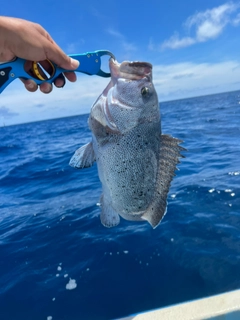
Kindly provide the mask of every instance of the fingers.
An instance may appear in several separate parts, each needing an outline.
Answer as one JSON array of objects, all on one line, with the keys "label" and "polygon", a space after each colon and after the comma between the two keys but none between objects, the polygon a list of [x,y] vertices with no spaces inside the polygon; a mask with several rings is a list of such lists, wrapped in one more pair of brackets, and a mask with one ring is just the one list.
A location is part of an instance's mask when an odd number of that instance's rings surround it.
[{"label": "fingers", "polygon": [[[51,79],[54,70],[52,65],[46,60],[42,60],[44,61],[39,61],[37,65],[35,65],[35,72],[33,69],[33,63],[30,61],[26,61],[25,65],[24,66],[25,71],[33,78],[39,79]],[[77,78],[75,73],[73,72],[66,72],[63,74],[65,75],[61,74],[54,80],[54,85],[58,88],[63,88],[66,82],[65,77],[71,82],[75,82]],[[31,92],[35,92],[38,88],[38,86],[34,80],[32,79],[21,79],[21,80],[24,84],[26,89]],[[53,88],[51,83],[45,82],[39,85],[40,91],[46,94],[51,92]],[[40,73],[39,74],[38,76],[36,72]]]},{"label": "fingers", "polygon": [[[72,82],[75,82],[76,80],[76,74],[73,72],[68,72],[63,75],[64,74],[61,74],[55,79],[54,84],[57,88],[63,88],[66,82],[64,75],[65,75],[68,80]],[[20,80],[24,83],[25,87],[28,91],[33,92],[37,91],[38,87],[38,86],[34,80],[30,79],[24,79],[20,78]],[[41,92],[46,94],[51,92],[53,88],[52,84],[47,82],[43,82],[39,87]]]},{"label": "fingers", "polygon": [[20,78],[20,80],[24,83],[25,87],[28,91],[33,92],[37,91],[38,87],[38,86],[35,81],[28,79],[28,80]]},{"label": "fingers", "polygon": [[55,63],[60,67],[64,69],[71,70],[77,69],[79,65],[79,61],[71,58],[64,53],[60,48],[54,41],[50,41],[49,39],[45,38],[44,40],[44,44],[43,49],[44,47],[45,54],[47,58]]},{"label": "fingers", "polygon": [[54,84],[57,88],[61,88],[64,87],[64,86],[66,82],[65,78],[63,74],[61,74],[54,80]]},{"label": "fingers", "polygon": [[43,93],[47,94],[51,92],[53,88],[52,85],[52,84],[45,82],[46,83],[42,83],[40,86],[40,91]]},{"label": "fingers", "polygon": [[76,73],[72,72],[65,72],[64,75],[70,82],[75,82],[77,79]]},{"label": "fingers", "polygon": [[[37,91],[38,87],[38,86],[34,80],[28,79],[24,79],[20,78],[20,79],[24,84],[25,87],[28,91],[33,92]],[[46,83],[42,83],[39,87],[40,87],[40,91],[46,94],[51,92],[52,90],[52,84],[45,82]]]}]

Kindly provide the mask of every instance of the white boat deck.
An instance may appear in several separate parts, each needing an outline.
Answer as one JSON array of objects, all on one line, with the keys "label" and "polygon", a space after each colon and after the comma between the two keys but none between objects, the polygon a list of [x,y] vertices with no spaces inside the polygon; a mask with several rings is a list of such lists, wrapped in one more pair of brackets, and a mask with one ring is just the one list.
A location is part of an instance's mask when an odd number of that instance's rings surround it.
[{"label": "white boat deck", "polygon": [[206,298],[188,302],[143,313],[142,313],[124,318],[120,320],[200,320],[204,319],[223,320],[240,320],[240,290],[237,290],[226,293]]}]

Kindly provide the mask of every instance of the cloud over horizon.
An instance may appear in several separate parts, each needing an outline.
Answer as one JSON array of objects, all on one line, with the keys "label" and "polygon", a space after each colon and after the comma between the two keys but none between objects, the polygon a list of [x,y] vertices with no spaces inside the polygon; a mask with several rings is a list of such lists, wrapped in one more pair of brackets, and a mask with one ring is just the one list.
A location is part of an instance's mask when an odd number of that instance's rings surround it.
[{"label": "cloud over horizon", "polygon": [[[109,79],[104,79],[99,77],[92,78],[82,75],[76,83],[72,83],[66,86],[64,90],[54,89],[52,93],[48,95],[43,95],[40,91],[33,93],[26,91],[20,83],[8,89],[2,94],[1,99],[3,105],[0,109],[0,120],[8,125],[50,119],[89,113],[91,106],[109,82]],[[168,101],[186,98],[230,91],[239,90],[240,86],[239,72],[240,68],[240,60],[229,60],[224,62],[212,63],[199,63],[188,61],[180,63],[164,64],[153,65],[153,82],[159,97],[159,101]]]},{"label": "cloud over horizon", "polygon": [[10,108],[9,108],[5,106],[1,106],[0,109],[0,117],[5,118],[3,119],[8,119],[14,117],[18,115],[18,113],[16,112],[11,111]]},{"label": "cloud over horizon", "polygon": [[240,86],[239,72],[240,68],[240,61],[229,61],[214,63],[201,63],[187,62],[165,65],[158,65],[153,68],[153,81],[160,101],[167,101],[179,99],[199,96],[230,91],[239,90]]},{"label": "cloud over horizon", "polygon": [[[196,43],[206,42],[206,41],[215,39],[222,33],[225,27],[229,24],[236,27],[240,24],[240,13],[237,11],[240,7],[240,3],[228,2],[220,6],[200,12],[198,12],[191,16],[187,18],[183,25],[186,31],[187,35],[182,37],[180,37],[178,32],[176,32],[167,40],[162,43],[160,47],[162,50],[167,49],[177,49],[190,46]],[[192,36],[188,35],[192,32]]]}]

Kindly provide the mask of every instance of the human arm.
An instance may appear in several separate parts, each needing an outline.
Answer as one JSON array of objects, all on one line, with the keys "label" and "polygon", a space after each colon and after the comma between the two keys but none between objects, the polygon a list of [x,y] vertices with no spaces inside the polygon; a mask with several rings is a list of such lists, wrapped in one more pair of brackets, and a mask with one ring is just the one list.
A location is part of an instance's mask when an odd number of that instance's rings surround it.
[{"label": "human arm", "polygon": [[[16,57],[19,57],[31,61],[39,61],[50,60],[57,64],[58,66],[68,70],[73,70],[77,68],[79,63],[77,60],[72,59],[63,52],[61,48],[57,45],[45,29],[38,24],[26,20],[0,16],[0,62],[10,61]],[[38,87],[36,83],[32,80],[21,79],[27,90],[32,92],[36,91]],[[48,83],[44,83],[40,85],[40,90],[44,93],[49,93],[52,89],[52,85]],[[56,79],[54,83],[57,87],[62,87],[65,82],[64,76],[61,76]],[[65,75],[68,80],[72,82],[76,81],[76,76],[74,72],[66,72]],[[29,62],[29,69],[31,64]]]}]

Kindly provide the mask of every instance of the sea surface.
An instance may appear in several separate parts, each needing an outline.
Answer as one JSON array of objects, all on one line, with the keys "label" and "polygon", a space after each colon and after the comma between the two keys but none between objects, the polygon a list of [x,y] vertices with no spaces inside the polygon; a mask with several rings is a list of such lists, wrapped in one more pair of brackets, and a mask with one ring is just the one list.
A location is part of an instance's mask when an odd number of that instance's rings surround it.
[{"label": "sea surface", "polygon": [[100,209],[98,203],[101,191],[96,165],[87,169],[75,170],[67,164],[77,148],[90,141],[91,135],[87,125],[88,115],[85,115],[0,128],[0,319],[13,320],[103,320],[114,319],[144,311],[216,294],[240,288],[240,91],[228,93],[161,103],[162,132],[184,140],[182,146],[188,150],[179,165],[168,196],[168,211],[161,224],[154,230],[146,223],[133,222],[122,220],[119,226],[109,229],[102,226],[99,219]]}]

